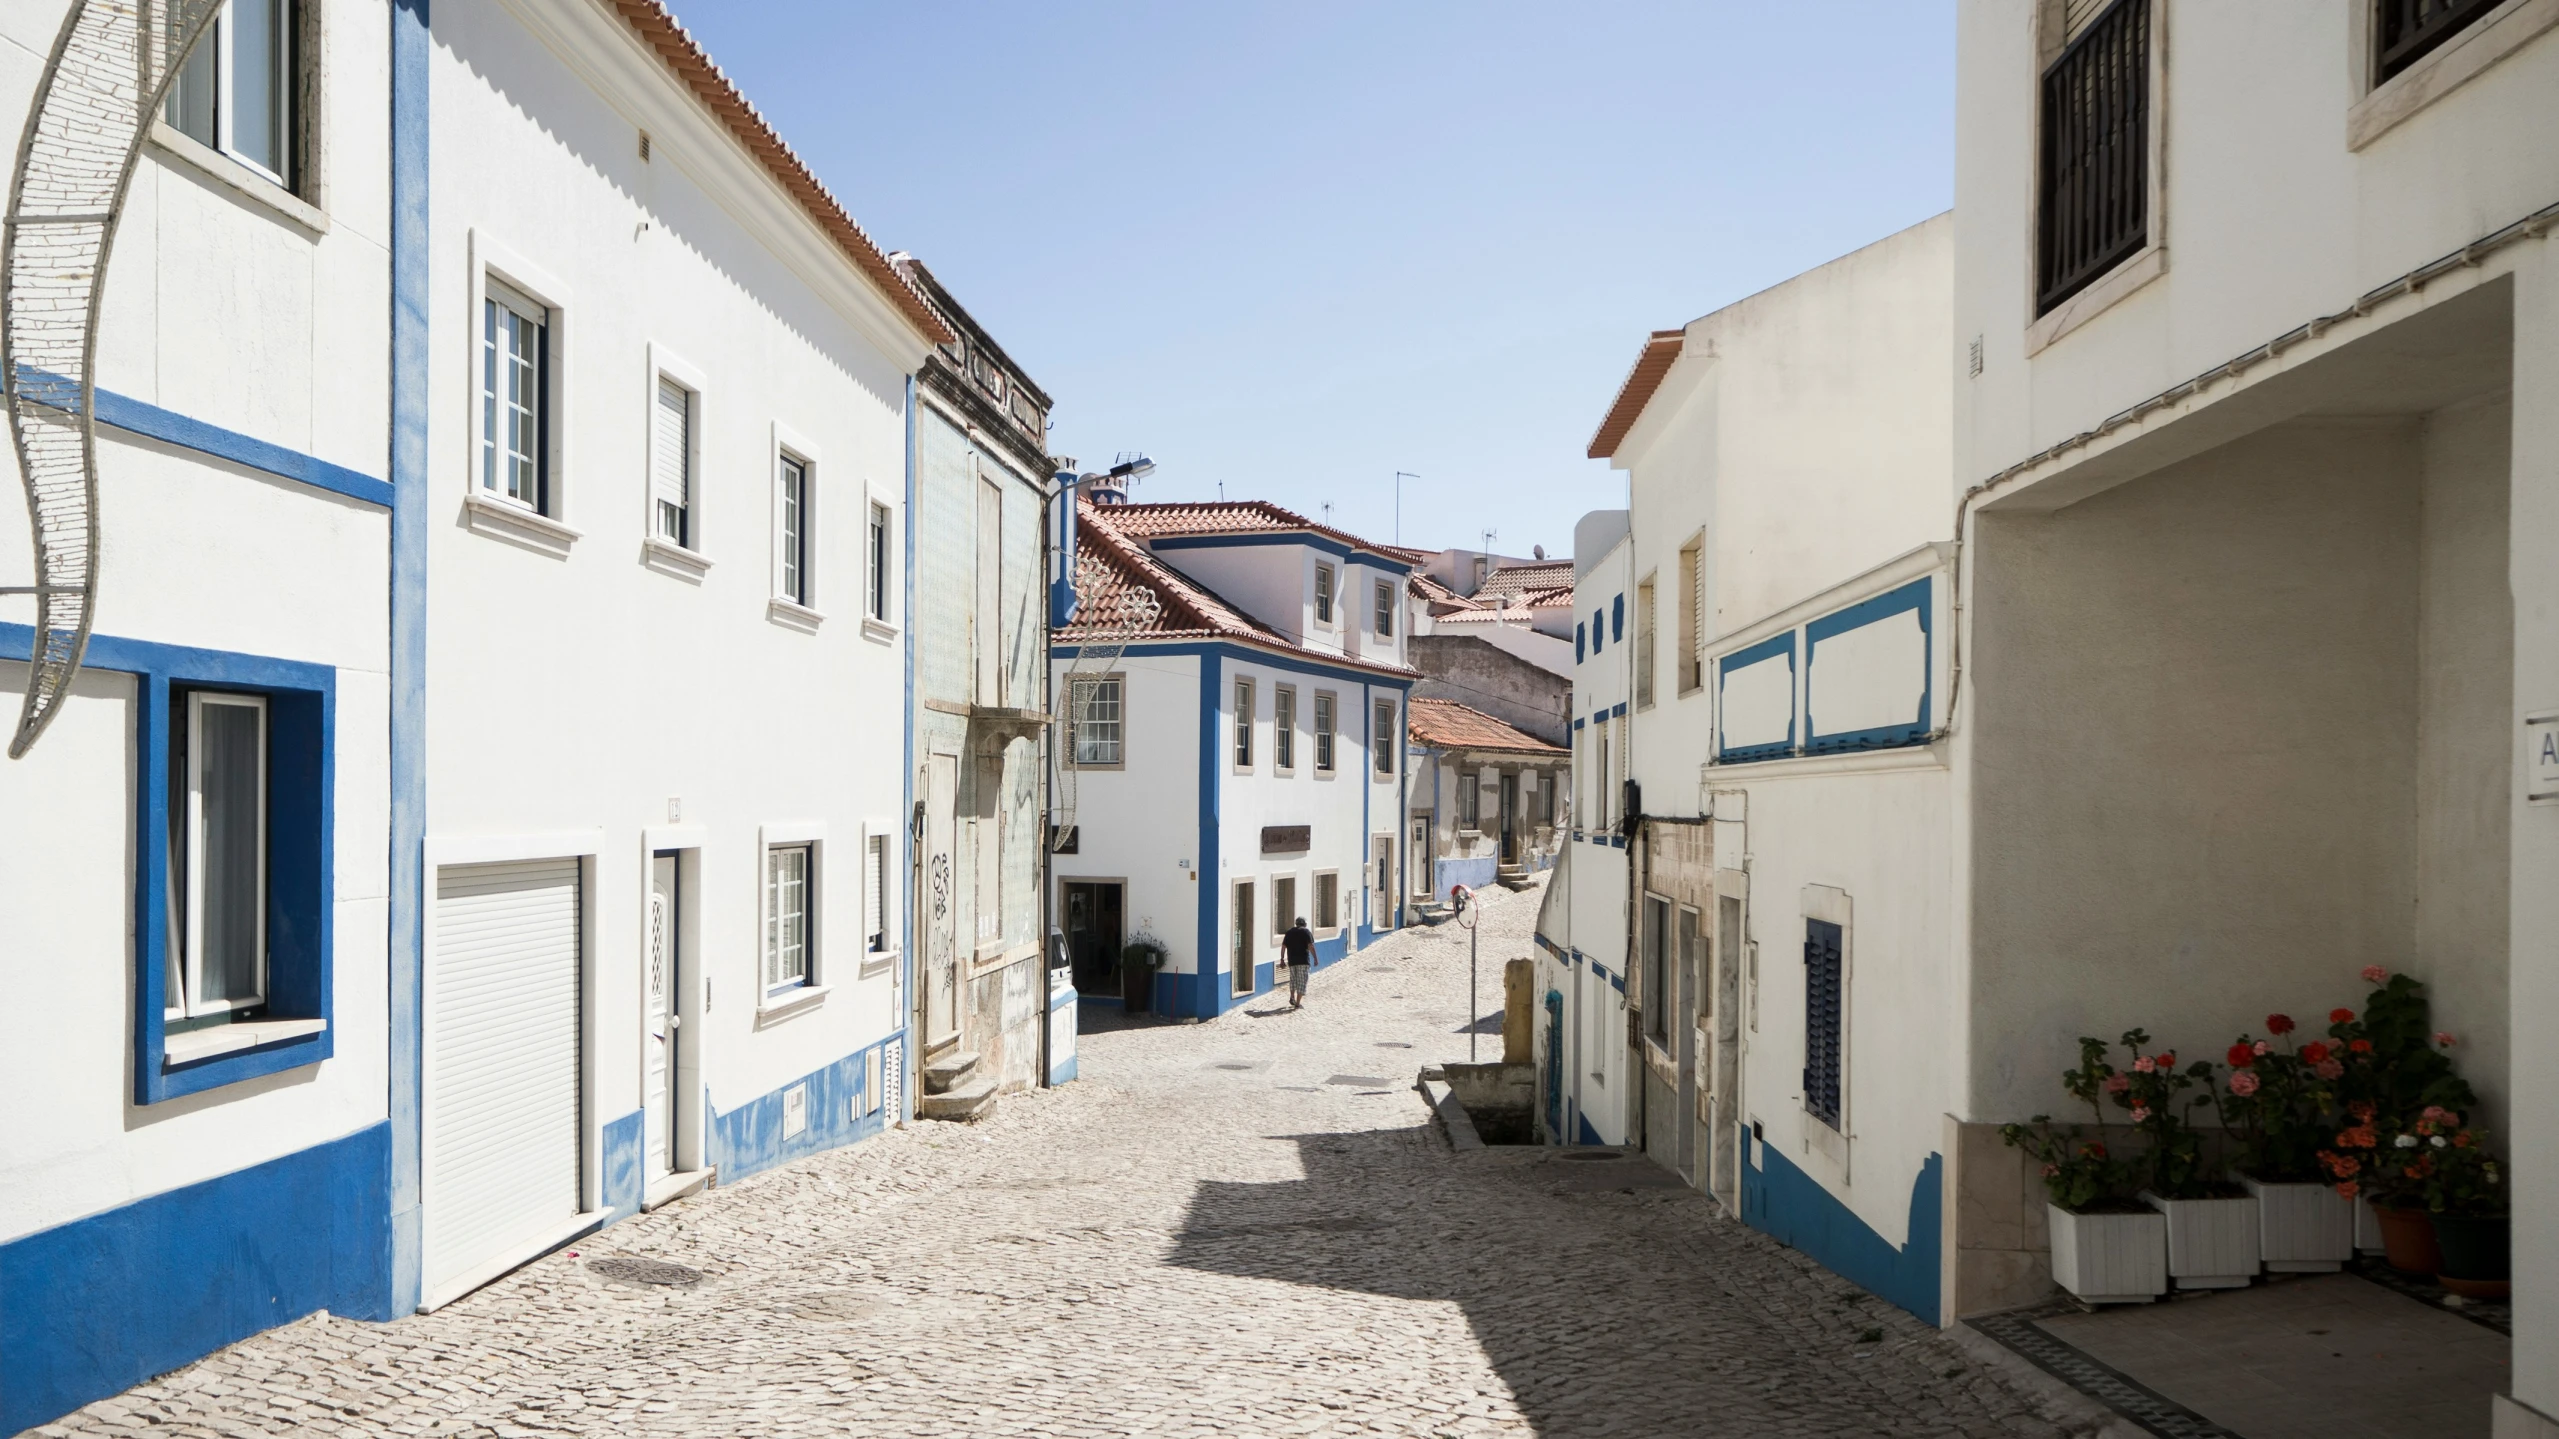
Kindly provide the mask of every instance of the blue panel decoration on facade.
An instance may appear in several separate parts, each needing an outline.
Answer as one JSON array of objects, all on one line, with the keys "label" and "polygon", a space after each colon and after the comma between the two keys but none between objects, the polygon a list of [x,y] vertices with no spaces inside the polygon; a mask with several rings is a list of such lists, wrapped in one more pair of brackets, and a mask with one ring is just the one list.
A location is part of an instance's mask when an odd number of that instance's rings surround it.
[{"label": "blue panel decoration on facade", "polygon": [[1578,622],[1575,627],[1574,640],[1575,662],[1579,664],[1585,660],[1586,627]]},{"label": "blue panel decoration on facade", "polygon": [[[320,1061],[334,1052],[331,969],[333,964],[336,670],[331,666],[98,635],[90,639],[84,659],[88,669],[133,674],[136,833],[147,838],[134,847],[133,1050],[135,1103],[145,1105]],[[268,1018],[319,1020],[320,1030],[175,1066],[167,1063],[165,1001],[169,966],[170,732],[190,687],[259,694],[268,701]],[[35,640],[30,626],[0,622],[0,652],[29,653]]]},{"label": "blue panel decoration on facade", "polygon": [[1933,1325],[1940,1321],[1940,1260],[1942,1241],[1942,1156],[1931,1152],[1912,1184],[1906,1242],[1898,1247],[1887,1242],[1822,1185],[1769,1145],[1753,1142],[1747,1125],[1742,1125],[1739,1142],[1750,1159],[1742,1167],[1744,1222],[1799,1250],[1828,1269]]},{"label": "blue panel decoration on facade", "polygon": [[643,1151],[645,1132],[645,1109],[604,1123],[601,1134],[601,1194],[604,1207],[610,1212],[605,1222],[609,1224],[640,1212],[645,1194]]},{"label": "blue panel decoration on facade", "polygon": [[[1925,742],[1929,733],[1933,680],[1933,632],[1930,578],[1924,578],[1815,620],[1805,626],[1804,752],[1827,753],[1911,745]],[[1919,682],[1910,720],[1846,731],[1824,733],[1819,726],[1821,644],[1826,641],[1907,612],[1915,612],[1921,642]]]},{"label": "blue panel decoration on facade", "polygon": [[1623,641],[1624,595],[1621,593],[1613,598],[1611,606],[1611,640]]},{"label": "blue panel decoration on facade", "polygon": [[[726,1184],[791,1160],[870,1137],[899,1117],[882,1112],[865,1089],[867,1055],[880,1049],[884,1076],[895,1059],[885,1039],[726,1112],[707,1107],[709,1161]],[[804,1085],[805,1126],[799,1134],[784,1136],[785,1093]]]},{"label": "blue panel decoration on facade", "polygon": [[[1732,763],[1784,757],[1794,754],[1796,721],[1792,672],[1795,635],[1790,631],[1721,657],[1717,662],[1718,690],[1716,746],[1718,762]],[[1782,663],[1788,671],[1788,716],[1784,739],[1736,746],[1730,743],[1725,727],[1727,712],[1722,691],[1735,673],[1759,663]]]},{"label": "blue panel decoration on facade", "polygon": [[350,1136],[2,1243],[0,1247],[0,1433],[16,1433],[199,1358],[215,1349],[318,1310],[376,1321],[392,1318],[388,1209],[389,1129],[378,1123]]},{"label": "blue panel decoration on facade", "polygon": [[1590,653],[1594,658],[1602,652],[1606,638],[1605,609],[1595,609],[1590,620]]}]

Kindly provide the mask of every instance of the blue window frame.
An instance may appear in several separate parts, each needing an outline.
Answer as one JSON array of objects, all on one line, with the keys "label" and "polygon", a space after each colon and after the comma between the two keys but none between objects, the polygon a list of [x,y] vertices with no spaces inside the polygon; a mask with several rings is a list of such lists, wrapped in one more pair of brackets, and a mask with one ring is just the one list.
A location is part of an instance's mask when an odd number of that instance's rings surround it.
[{"label": "blue window frame", "polygon": [[[132,1047],[135,1103],[147,1105],[322,1061],[333,1053],[334,787],[336,670],[331,666],[93,635],[86,652],[85,667],[133,676],[134,882]],[[186,1020],[169,1015],[172,948],[183,890],[172,870],[186,826],[186,775],[176,772],[193,695],[254,696],[265,710],[263,1000],[252,1007]],[[207,1022],[288,1021],[255,1032],[270,1039],[213,1053],[183,1042],[173,1061],[169,1040]],[[34,639],[28,626],[0,623],[0,647],[24,653]]]},{"label": "blue window frame", "polygon": [[[1922,744],[1929,734],[1933,679],[1933,640],[1930,578],[1921,579],[1817,619],[1805,625],[1804,751],[1810,755]],[[1881,725],[1825,733],[1820,725],[1822,643],[1907,613],[1914,611],[1920,640],[1917,682],[1910,718]]]},{"label": "blue window frame", "polygon": [[[1718,762],[1744,762],[1790,756],[1794,752],[1796,727],[1795,686],[1793,675],[1795,633],[1790,631],[1720,658],[1717,662],[1718,685],[1716,747]],[[1781,737],[1770,739],[1746,737],[1746,743],[1734,744],[1730,729],[1729,685],[1735,673],[1764,664],[1780,666],[1785,671],[1787,690],[1786,723]]]}]

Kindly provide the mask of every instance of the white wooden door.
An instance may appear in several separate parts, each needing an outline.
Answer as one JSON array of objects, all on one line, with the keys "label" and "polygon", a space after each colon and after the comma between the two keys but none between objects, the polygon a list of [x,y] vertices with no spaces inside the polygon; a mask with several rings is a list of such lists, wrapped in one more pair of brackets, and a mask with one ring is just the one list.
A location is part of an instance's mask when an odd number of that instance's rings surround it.
[{"label": "white wooden door", "polygon": [[580,1030],[579,861],[572,859],[445,867],[438,871],[435,944],[425,973],[423,1130],[424,1288],[430,1305],[539,1253],[575,1222],[581,1209],[583,1171]]},{"label": "white wooden door", "polygon": [[675,1091],[678,963],[678,856],[670,852],[652,855],[644,956],[643,1083],[646,1177],[652,1180],[674,1172]]},{"label": "white wooden door", "polygon": [[925,916],[926,949],[920,999],[924,1012],[925,1045],[930,1048],[957,1037],[959,966],[957,960],[956,851],[957,756],[936,753],[928,759],[925,848],[919,911]]}]

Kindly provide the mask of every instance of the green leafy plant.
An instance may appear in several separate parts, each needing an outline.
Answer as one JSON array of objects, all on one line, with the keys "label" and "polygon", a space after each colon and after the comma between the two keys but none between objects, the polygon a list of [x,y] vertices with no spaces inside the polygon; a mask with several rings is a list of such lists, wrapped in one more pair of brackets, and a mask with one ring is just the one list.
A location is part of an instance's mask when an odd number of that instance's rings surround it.
[{"label": "green leafy plant", "polygon": [[1120,962],[1124,968],[1152,971],[1163,968],[1169,958],[1169,948],[1160,940],[1142,933],[1125,942],[1120,955]]},{"label": "green leafy plant", "polygon": [[2280,1013],[2267,1016],[2268,1039],[2254,1039],[2244,1033],[2225,1053],[2228,1075],[2217,1103],[2225,1123],[2240,1141],[2243,1172],[2262,1182],[2310,1182],[2322,1178],[2320,1153],[2336,1126],[2330,1121],[2338,1103],[2334,1085],[2313,1067],[2328,1060],[2328,1046],[2315,1040],[2307,1048],[2317,1053],[2315,1060],[2289,1038],[2298,1025]]},{"label": "green leafy plant", "polygon": [[2456,1042],[2451,1034],[2433,1030],[2423,984],[2409,976],[2371,965],[2361,972],[2366,981],[2376,986],[2367,996],[2361,1014],[2341,1007],[2329,1013],[2335,1080],[2341,1103],[2369,1103],[2382,1126],[2395,1132],[2408,1128],[2430,1106],[2464,1113],[2476,1107],[2477,1095],[2459,1075],[2448,1052]]},{"label": "green leafy plant", "polygon": [[[2051,1201],[2064,1210],[2082,1213],[2099,1206],[2127,1202],[2135,1186],[2135,1165],[2112,1155],[2102,1137],[2087,1138],[2076,1124],[2056,1130],[2048,1115],[2036,1115],[2029,1124],[2007,1124],[1999,1131],[2006,1145],[2024,1150],[2037,1161]],[[2103,1127],[2102,1099],[2115,1072],[2107,1057],[2111,1046],[2101,1039],[2081,1038],[2081,1065],[2062,1074],[2064,1091],[2088,1105],[2093,1119]]]},{"label": "green leafy plant", "polygon": [[2202,1059],[2179,1069],[2174,1050],[2142,1053],[2151,1038],[2139,1028],[2126,1031],[2118,1042],[2134,1056],[2130,1066],[2109,1076],[2102,1087],[2114,1104],[2128,1112],[2130,1121],[2145,1143],[2141,1163],[2147,1190],[2165,1199],[2217,1198],[2233,1190],[2205,1159],[2203,1137],[2193,1121],[2194,1110],[2217,1103],[2218,1091],[2211,1081],[2215,1067]]}]

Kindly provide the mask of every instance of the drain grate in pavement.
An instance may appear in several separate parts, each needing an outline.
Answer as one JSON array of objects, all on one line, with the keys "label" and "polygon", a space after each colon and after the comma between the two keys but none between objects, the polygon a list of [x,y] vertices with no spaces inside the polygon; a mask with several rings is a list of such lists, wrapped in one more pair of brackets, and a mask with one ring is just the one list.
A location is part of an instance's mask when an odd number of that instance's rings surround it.
[{"label": "drain grate in pavement", "polygon": [[[2033,1321],[2047,1311],[2041,1307],[1963,1321],[2067,1384],[2164,1439],[2242,1439],[2235,1434],[2105,1364],[2041,1328]],[[2057,1302],[2050,1312],[2062,1312]]]},{"label": "drain grate in pavement", "polygon": [[1555,1157],[1560,1160],[1585,1162],[1617,1160],[1630,1157],[1617,1151],[1609,1149],[1574,1148],[1566,1150]]},{"label": "drain grate in pavement", "polygon": [[1392,1080],[1384,1077],[1337,1074],[1330,1077],[1326,1082],[1331,1085],[1361,1088],[1370,1088],[1393,1084]]},{"label": "drain grate in pavement", "polygon": [[683,1265],[633,1256],[605,1256],[588,1260],[586,1266],[589,1272],[610,1281],[677,1288],[690,1288],[698,1286],[704,1277],[701,1271]]}]

